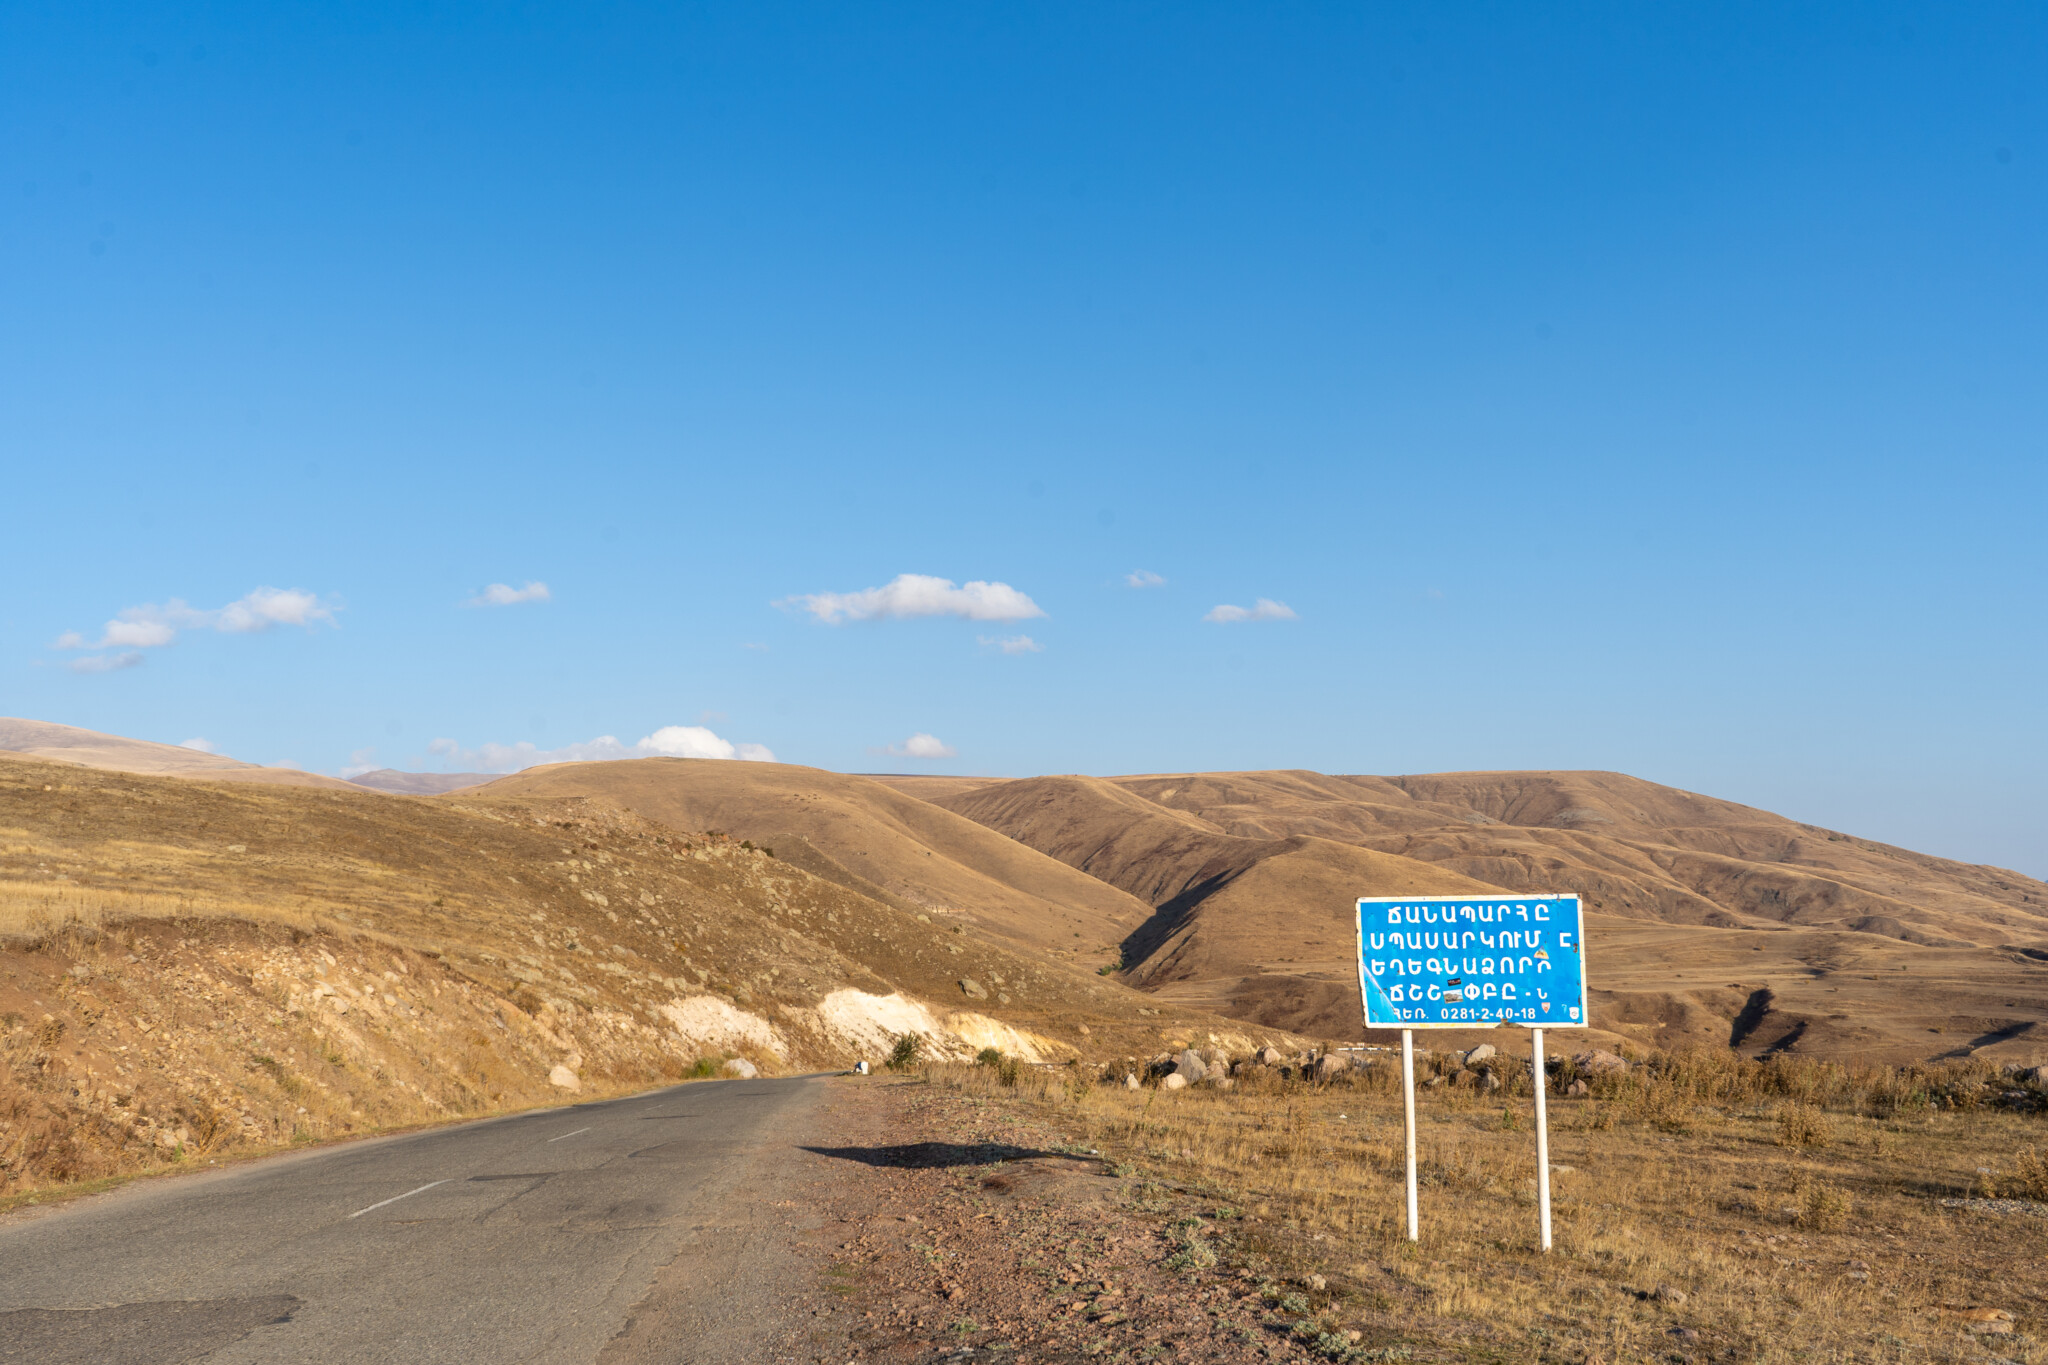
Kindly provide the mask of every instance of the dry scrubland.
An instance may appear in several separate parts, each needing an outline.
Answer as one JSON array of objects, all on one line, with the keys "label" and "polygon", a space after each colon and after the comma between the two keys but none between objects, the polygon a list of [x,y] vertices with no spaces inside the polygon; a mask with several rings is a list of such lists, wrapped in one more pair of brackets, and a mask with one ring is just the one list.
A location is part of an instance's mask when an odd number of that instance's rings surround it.
[{"label": "dry scrubland", "polygon": [[1576,892],[1585,898],[1598,947],[1589,966],[1597,1020],[1644,1047],[1714,1044],[1901,1062],[1959,1049],[2017,1061],[2048,1040],[2048,885],[2015,872],[1936,858],[1612,772],[1490,772],[1384,777],[1281,771],[1115,777],[1047,777],[964,786],[931,778],[890,781],[1131,893],[1155,912],[1124,944],[1126,977],[1164,1000],[1322,1037],[1361,1038],[1351,903],[1356,896]]},{"label": "dry scrubland", "polygon": [[683,833],[597,798],[437,799],[149,777],[0,756],[0,1195],[403,1125],[468,1117],[707,1074],[731,1057],[770,1071],[850,1064],[911,1030],[959,1056],[986,1045],[1041,1059],[1075,1055],[1079,1045],[1125,1048],[1158,1036],[1152,1001],[1112,981],[1021,956],[957,921],[883,904],[720,833]]},{"label": "dry scrubland", "polygon": [[1188,1275],[1262,1284],[1270,1311],[1317,1353],[1341,1360],[2030,1361],[2048,1360],[2048,1095],[1987,1063],[1860,1068],[1781,1058],[1758,1062],[1723,1052],[1652,1055],[1621,1074],[1586,1073],[1586,1097],[1562,1093],[1577,1074],[1569,1061],[1550,1081],[1556,1252],[1537,1253],[1531,1080],[1526,1060],[1493,1063],[1497,1091],[1447,1053],[1418,1068],[1423,1240],[1404,1239],[1399,1053],[1329,1084],[1296,1079],[1278,1069],[1241,1069],[1233,1088],[1125,1089],[1123,1071],[956,1065],[927,1067],[931,1083],[1030,1110],[1120,1163],[1118,1175],[1145,1175],[1133,1212],[1162,1220],[1180,1248],[1171,1262]]}]

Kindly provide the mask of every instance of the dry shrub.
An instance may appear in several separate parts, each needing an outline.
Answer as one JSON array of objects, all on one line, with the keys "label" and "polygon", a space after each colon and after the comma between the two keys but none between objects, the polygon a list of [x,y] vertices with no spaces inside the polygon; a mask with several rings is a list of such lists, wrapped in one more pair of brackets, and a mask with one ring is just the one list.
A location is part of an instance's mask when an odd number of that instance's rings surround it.
[{"label": "dry shrub", "polygon": [[1795,1224],[1806,1230],[1824,1232],[1838,1230],[1846,1220],[1851,1205],[1845,1191],[1824,1181],[1808,1180],[1795,1187]]},{"label": "dry shrub", "polygon": [[2048,1147],[2024,1148],[2016,1154],[2010,1171],[1993,1175],[1985,1180],[1986,1193],[1994,1197],[2048,1202]]},{"label": "dry shrub", "polygon": [[1777,1116],[1778,1142],[1781,1146],[1800,1148],[1812,1148],[1826,1145],[1831,1136],[1831,1127],[1824,1113],[1814,1105],[1802,1102],[1794,1102],[1780,1106]]}]

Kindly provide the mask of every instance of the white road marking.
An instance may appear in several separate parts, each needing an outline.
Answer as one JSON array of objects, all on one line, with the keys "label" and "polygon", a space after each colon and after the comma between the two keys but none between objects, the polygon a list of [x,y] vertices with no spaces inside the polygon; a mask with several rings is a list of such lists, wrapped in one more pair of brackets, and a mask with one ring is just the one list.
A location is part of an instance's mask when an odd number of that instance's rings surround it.
[{"label": "white road marking", "polygon": [[586,1127],[572,1132],[560,1135],[556,1138],[548,1139],[547,1143],[551,1143],[591,1131],[591,1127]]},{"label": "white road marking", "polygon": [[449,1181],[445,1179],[430,1182],[415,1189],[372,1205],[347,1216],[352,1219],[427,1190]]}]

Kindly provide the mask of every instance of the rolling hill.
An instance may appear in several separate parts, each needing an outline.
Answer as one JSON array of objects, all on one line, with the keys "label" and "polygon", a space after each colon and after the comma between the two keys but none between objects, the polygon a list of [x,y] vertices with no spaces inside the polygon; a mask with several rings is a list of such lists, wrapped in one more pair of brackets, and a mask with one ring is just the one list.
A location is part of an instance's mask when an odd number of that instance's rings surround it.
[{"label": "rolling hill", "polygon": [[[964,1056],[983,1046],[1046,1062],[1216,1041],[1241,1049],[1286,1035],[1172,1007],[998,929],[1005,914],[1079,917],[1086,905],[1120,907],[1122,894],[961,818],[882,790],[910,807],[902,828],[1076,893],[1075,906],[1039,900],[984,876],[978,911],[928,909],[871,896],[728,833],[684,828],[627,808],[608,790],[657,806],[668,760],[588,766],[570,782],[561,770],[433,798],[135,774],[0,754],[0,1173],[0,1193],[12,1183],[131,1170],[155,1154],[194,1147],[208,1153],[539,1103],[573,1092],[641,1087],[735,1055],[769,1068],[813,1068],[880,1059],[907,1032],[941,1055]],[[784,773],[783,780],[813,795],[831,774]],[[881,817],[860,815],[869,843],[881,848]]]},{"label": "rolling hill", "polygon": [[1290,771],[1008,780],[931,792],[933,801],[1125,888],[1155,908],[1155,919],[1125,943],[1128,978],[1174,1000],[1202,1001],[1244,1018],[1356,1035],[1358,1014],[1349,920],[1334,906],[1359,895],[1494,888],[1581,892],[1600,926],[1603,948],[1592,960],[1596,1016],[1647,1042],[1735,1043],[1753,1051],[1787,1047],[1828,1055],[1935,1056],[1961,1048],[2030,1057],[2048,1040],[2048,885],[2014,872],[1916,854],[1739,805],[1611,773],[1474,773],[1382,778]]},{"label": "rolling hill", "polygon": [[291,768],[266,767],[195,749],[135,739],[41,721],[0,717],[0,751],[104,770],[260,784],[344,788],[349,785],[339,779]]}]

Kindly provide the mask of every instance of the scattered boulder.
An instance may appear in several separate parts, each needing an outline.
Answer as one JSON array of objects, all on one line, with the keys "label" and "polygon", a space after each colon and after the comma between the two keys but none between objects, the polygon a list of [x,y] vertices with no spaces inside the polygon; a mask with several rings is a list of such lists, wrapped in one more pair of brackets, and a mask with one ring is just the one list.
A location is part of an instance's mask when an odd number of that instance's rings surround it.
[{"label": "scattered boulder", "polygon": [[1208,1074],[1208,1067],[1199,1054],[1192,1049],[1183,1050],[1173,1061],[1174,1074],[1183,1077],[1183,1084],[1195,1084],[1205,1079]]},{"label": "scattered boulder", "polygon": [[1499,1076],[1489,1069],[1478,1072],[1475,1083],[1478,1088],[1487,1091],[1499,1090],[1503,1084]]},{"label": "scattered boulder", "polygon": [[1310,1070],[1315,1080],[1325,1082],[1329,1081],[1349,1072],[1352,1066],[1351,1058],[1346,1054],[1332,1052],[1325,1054],[1314,1063]]},{"label": "scattered boulder", "polygon": [[1683,1306],[1687,1301],[1688,1297],[1685,1292],[1668,1285],[1660,1285],[1651,1296],[1658,1302],[1673,1306]]},{"label": "scattered boulder", "polygon": [[1275,1067],[1283,1065],[1286,1060],[1285,1056],[1275,1048],[1268,1046],[1254,1054],[1253,1059],[1261,1065]]},{"label": "scattered boulder", "polygon": [[744,1079],[753,1079],[759,1076],[758,1068],[748,1059],[735,1057],[723,1063],[721,1070],[727,1076]]},{"label": "scattered boulder", "polygon": [[1565,1093],[1568,1097],[1580,1098],[1585,1097],[1589,1092],[1589,1088],[1585,1080],[1579,1079],[1571,1082],[1566,1088]]},{"label": "scattered boulder", "polygon": [[555,1065],[550,1072],[548,1079],[553,1086],[573,1091],[580,1090],[580,1080],[574,1071],[565,1065]]},{"label": "scattered boulder", "polygon": [[1325,1277],[1319,1274],[1309,1274],[1303,1280],[1305,1287],[1315,1292],[1321,1292],[1327,1290],[1327,1281]]},{"label": "scattered boulder", "polygon": [[1142,1088],[1140,1080],[1135,1073],[1127,1073],[1123,1080],[1123,1086],[1129,1090],[1138,1090]]},{"label": "scattered boulder", "polygon": [[978,1000],[984,1000],[988,998],[988,992],[979,982],[973,979],[961,979],[958,983],[959,989],[970,998]]},{"label": "scattered boulder", "polygon": [[1578,1071],[1595,1074],[1624,1074],[1630,1069],[1630,1063],[1619,1055],[1604,1049],[1578,1054],[1572,1059]]},{"label": "scattered boulder", "polygon": [[2048,1065],[2039,1065],[2019,1071],[2017,1078],[2022,1082],[2038,1088],[2048,1089]]},{"label": "scattered boulder", "polygon": [[1467,1067],[1476,1067],[1479,1063],[1487,1061],[1497,1056],[1497,1049],[1491,1044],[1483,1043],[1464,1053],[1462,1060]]},{"label": "scattered boulder", "polygon": [[1188,1084],[1186,1077],[1178,1072],[1166,1074],[1160,1083],[1162,1089],[1175,1090],[1185,1088]]}]

